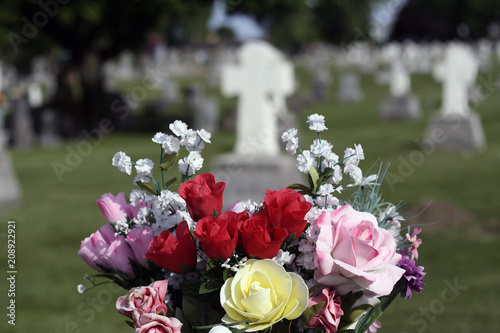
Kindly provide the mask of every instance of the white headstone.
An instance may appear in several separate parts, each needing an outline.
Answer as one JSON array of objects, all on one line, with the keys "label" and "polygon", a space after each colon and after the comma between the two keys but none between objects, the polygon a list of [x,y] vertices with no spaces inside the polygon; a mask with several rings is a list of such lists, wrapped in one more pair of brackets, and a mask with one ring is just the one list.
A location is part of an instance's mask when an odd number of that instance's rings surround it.
[{"label": "white headstone", "polygon": [[180,102],[181,95],[177,83],[171,79],[167,78],[168,79],[165,79],[163,83],[162,94],[162,101],[166,103],[167,104],[175,104]]},{"label": "white headstone", "polygon": [[470,111],[468,100],[468,87],[475,82],[478,71],[479,61],[469,47],[464,44],[458,43],[450,43],[447,47],[444,55],[444,59],[434,69],[434,77],[443,84],[441,114],[446,115],[454,114],[461,115],[467,115]]},{"label": "white headstone", "polygon": [[443,59],[434,70],[434,74],[435,78],[443,82],[442,105],[439,113],[433,116],[425,134],[426,140],[431,140],[437,149],[479,150],[485,146],[486,141],[479,114],[470,110],[468,102],[468,88],[475,83],[479,65],[479,60],[467,45],[458,43],[450,43],[446,48]]},{"label": "white headstone", "polygon": [[404,96],[410,93],[411,87],[411,82],[410,75],[405,66],[402,60],[395,58],[392,64],[391,70],[390,91],[391,95],[395,97],[399,97]]},{"label": "white headstone", "polygon": [[41,116],[41,127],[40,140],[40,144],[45,147],[52,147],[57,146],[61,144],[61,140],[60,136],[58,132],[57,120],[57,116],[55,110],[50,108],[47,108],[42,111]]},{"label": "white headstone", "polygon": [[347,72],[342,74],[341,75],[339,81],[339,86],[338,97],[341,102],[359,102],[364,99],[364,95],[361,89],[360,84],[359,76],[352,72]]},{"label": "white headstone", "polygon": [[21,97],[13,101],[12,114],[12,139],[14,147],[22,149],[27,149],[32,147],[34,142],[34,135],[33,122],[30,108],[27,96],[21,96]]},{"label": "white headstone", "polygon": [[204,129],[210,132],[210,133],[214,133],[219,130],[219,104],[217,99],[209,97],[201,97],[197,102],[195,112],[194,125],[195,129]]},{"label": "white headstone", "polygon": [[278,138],[279,119],[286,110],[286,97],[293,92],[295,84],[293,76],[293,67],[290,62],[286,61],[279,51],[264,41],[251,41],[244,44],[238,51],[238,65],[228,65],[223,68],[221,78],[221,87],[224,96],[239,96],[237,111],[236,132],[237,139],[234,153],[218,156],[213,163],[214,174],[217,180],[226,182],[226,189],[224,193],[224,204],[228,207],[237,200],[245,200],[252,199],[256,201],[262,201],[267,189],[278,190],[289,185],[290,179],[300,179],[301,177],[296,167],[296,161],[288,155],[280,154],[281,144]]},{"label": "white headstone", "polygon": [[[21,193],[17,178],[12,166],[8,152],[4,149],[7,139],[4,128],[4,104],[3,97],[0,96],[0,185],[0,211],[11,209],[19,204],[21,200]],[[0,71],[0,82],[2,75]]]},{"label": "white headstone", "polygon": [[235,148],[236,153],[244,153],[249,142],[258,137],[260,142],[258,154],[269,155],[278,155],[280,151],[277,129],[277,114],[285,109],[285,98],[292,93],[294,88],[293,69],[292,64],[284,59],[280,52],[269,44],[263,41],[249,41],[242,46],[238,53],[238,65],[228,65],[223,68],[221,80],[222,93],[226,96],[238,96],[237,119],[236,133],[237,137]]},{"label": "white headstone", "polygon": [[27,90],[28,97],[28,101],[31,108],[37,108],[43,105],[43,93],[42,88],[40,84],[36,82],[31,82],[28,87],[28,92]]}]

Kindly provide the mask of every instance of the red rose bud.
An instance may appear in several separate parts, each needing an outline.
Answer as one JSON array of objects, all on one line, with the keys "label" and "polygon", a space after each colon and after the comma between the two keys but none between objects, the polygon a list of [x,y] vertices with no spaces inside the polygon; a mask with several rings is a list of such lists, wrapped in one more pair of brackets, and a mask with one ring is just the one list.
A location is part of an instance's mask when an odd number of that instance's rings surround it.
[{"label": "red rose bud", "polygon": [[193,220],[197,221],[206,216],[212,215],[216,211],[218,215],[222,212],[223,198],[223,193],[225,186],[224,182],[215,183],[215,179],[213,175],[209,173],[205,173],[194,177],[192,181],[186,181],[180,185],[178,193],[186,202],[190,214]]},{"label": "red rose bud", "polygon": [[186,267],[194,268],[196,264],[197,254],[196,248],[189,232],[187,221],[183,221],[176,227],[176,237],[168,230],[163,231],[161,234],[153,239],[149,246],[148,252],[143,256],[146,258],[171,271],[181,273],[186,273],[184,269]]},{"label": "red rose bud", "polygon": [[288,236],[288,232],[284,229],[278,226],[274,227],[270,227],[267,217],[257,214],[253,214],[249,219],[239,224],[239,236],[241,239],[241,245],[245,254],[251,256],[261,259],[272,258],[276,256],[283,242]]},{"label": "red rose bud", "polygon": [[290,235],[295,234],[295,239],[299,238],[305,229],[307,224],[305,216],[312,207],[311,203],[307,202],[304,196],[289,188],[286,188],[275,191],[267,190],[264,202],[262,213],[267,213],[271,226],[279,226],[287,230]]},{"label": "red rose bud", "polygon": [[217,218],[211,215],[200,219],[197,223],[194,235],[200,242],[204,251],[208,257],[214,260],[227,260],[232,254],[236,245],[238,237],[238,225],[239,214],[229,211],[223,213]]}]

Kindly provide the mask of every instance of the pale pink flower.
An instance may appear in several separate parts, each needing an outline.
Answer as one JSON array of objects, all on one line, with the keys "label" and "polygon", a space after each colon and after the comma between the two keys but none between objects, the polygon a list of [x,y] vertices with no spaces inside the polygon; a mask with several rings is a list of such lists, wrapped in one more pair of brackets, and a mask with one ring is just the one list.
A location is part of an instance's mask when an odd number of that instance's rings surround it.
[{"label": "pale pink flower", "polygon": [[121,192],[116,196],[110,193],[103,194],[96,202],[100,209],[104,217],[107,222],[115,223],[119,220],[125,221],[127,217],[132,218],[132,213],[130,209],[130,205],[127,203],[123,192]]},{"label": "pale pink flower", "polygon": [[351,206],[346,205],[331,213],[324,213],[312,223],[318,227],[319,233],[316,245],[316,253],[315,264],[317,268],[315,272],[315,278],[318,283],[329,286],[334,286],[341,295],[362,290],[367,297],[376,297],[390,294],[395,284],[401,277],[405,271],[396,266],[401,258],[400,254],[396,253],[396,243],[390,232],[379,227],[376,218],[371,214],[354,210]]},{"label": "pale pink flower", "polygon": [[150,243],[154,238],[154,232],[152,228],[148,226],[134,227],[126,236],[126,241],[131,248],[138,263],[147,268],[148,266],[147,260],[143,255],[148,252],[148,248]]},{"label": "pale pink flower", "polygon": [[423,229],[415,228],[413,233],[410,237],[409,233],[406,234],[407,239],[411,242],[412,246],[411,247],[411,251],[412,255],[411,258],[412,260],[417,259],[418,259],[418,247],[422,244],[422,240],[417,238],[417,236],[422,230]]}]

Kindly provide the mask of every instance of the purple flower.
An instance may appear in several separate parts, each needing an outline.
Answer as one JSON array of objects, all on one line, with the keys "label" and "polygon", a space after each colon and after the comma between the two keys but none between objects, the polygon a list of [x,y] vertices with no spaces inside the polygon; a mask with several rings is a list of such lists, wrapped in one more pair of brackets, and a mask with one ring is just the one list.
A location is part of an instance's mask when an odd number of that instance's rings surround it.
[{"label": "purple flower", "polygon": [[398,284],[406,283],[406,288],[401,291],[401,297],[406,298],[410,298],[413,292],[421,293],[425,284],[422,280],[426,274],[423,272],[424,268],[423,266],[416,266],[414,259],[410,258],[408,252],[398,251],[402,255],[402,259],[398,262],[397,266],[405,270],[405,272],[400,280]]}]

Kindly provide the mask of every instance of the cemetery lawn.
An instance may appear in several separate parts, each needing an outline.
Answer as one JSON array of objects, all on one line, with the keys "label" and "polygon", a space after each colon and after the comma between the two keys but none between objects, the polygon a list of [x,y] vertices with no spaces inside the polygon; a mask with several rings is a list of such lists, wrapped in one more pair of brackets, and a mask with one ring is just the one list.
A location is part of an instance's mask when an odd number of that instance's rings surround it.
[{"label": "cemetery lawn", "polygon": [[[385,199],[396,203],[402,200],[405,204],[400,211],[408,217],[416,215],[432,200],[430,206],[417,218],[410,220],[410,224],[440,222],[423,228],[419,264],[425,266],[427,284],[422,294],[415,294],[411,300],[397,299],[381,318],[383,332],[498,332],[500,328],[500,215],[498,205],[500,201],[500,95],[497,91],[489,92],[490,86],[483,85],[484,101],[475,108],[481,115],[488,146],[481,152],[434,152],[431,145],[424,148],[419,146],[429,118],[440,105],[440,88],[428,75],[413,76],[413,91],[420,99],[424,117],[414,122],[380,122],[377,107],[389,88],[374,84],[371,76],[361,77],[365,100],[359,104],[341,104],[336,101],[336,84],[331,85],[330,99],[324,103],[307,105],[298,117],[302,145],[308,146],[314,137],[304,125],[307,114],[318,113],[326,116],[329,130],[323,137],[333,143],[335,152],[341,156],[345,147],[352,147],[354,143],[363,145],[366,157],[361,166],[365,173],[373,163],[372,173],[376,173],[380,162],[390,162],[391,181],[384,181],[382,190]],[[115,299],[127,292],[108,284],[82,294],[77,293],[76,287],[91,270],[77,255],[81,240],[97,230],[104,222],[95,200],[104,193],[131,192],[133,179],[111,167],[111,158],[118,151],[125,151],[134,159],[147,157],[157,161],[160,152],[150,139],[155,133],[141,134],[112,133],[100,142],[93,142],[91,150],[78,160],[68,152],[82,146],[81,141],[73,141],[55,149],[35,149],[28,151],[15,151],[11,154],[23,193],[23,205],[0,215],[1,262],[6,263],[6,221],[16,220],[16,326],[8,325],[5,313],[0,326],[1,332],[51,332],[55,333],[120,332],[134,332],[124,322],[126,318],[115,310]],[[235,138],[232,133],[220,133],[212,136],[212,143],[204,150],[205,171],[209,171],[210,161],[216,154],[229,151]],[[8,305],[5,273],[1,291],[1,308],[5,310]],[[69,168],[58,177],[54,170],[54,161],[65,165]],[[298,69],[302,82],[307,82],[305,75]],[[487,81],[489,76],[481,74]]]}]

